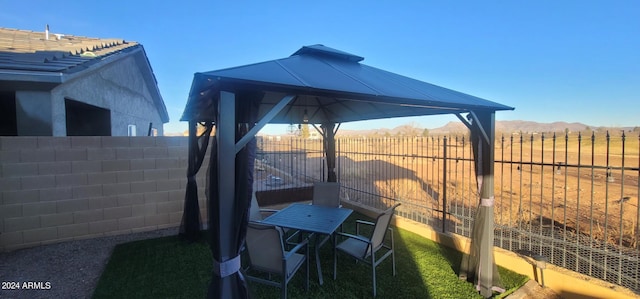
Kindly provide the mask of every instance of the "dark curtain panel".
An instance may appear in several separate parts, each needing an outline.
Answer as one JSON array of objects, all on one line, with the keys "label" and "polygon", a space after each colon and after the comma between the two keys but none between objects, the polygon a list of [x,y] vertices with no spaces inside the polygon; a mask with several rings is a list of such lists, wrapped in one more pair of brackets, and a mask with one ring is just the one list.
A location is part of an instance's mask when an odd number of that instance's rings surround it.
[{"label": "dark curtain panel", "polygon": [[[214,258],[222,263],[240,256],[241,249],[244,245],[248,221],[249,207],[253,191],[253,172],[257,145],[254,137],[250,142],[235,155],[235,179],[233,208],[235,214],[230,216],[233,222],[231,227],[219,228],[215,220],[219,215],[218,176],[224,175],[224,170],[217,167],[218,154],[211,153],[209,188],[210,203],[209,208],[209,225],[211,233],[211,251]],[[208,291],[208,298],[249,298],[247,283],[240,270],[223,278],[214,271]],[[257,120],[258,108],[261,97],[244,95],[236,98],[236,142],[242,138],[255,124]],[[222,253],[220,242],[234,244],[235,251],[233,256],[225,258]],[[220,231],[226,229],[232,231],[230,240],[220,240]]]},{"label": "dark curtain panel", "polygon": [[189,121],[189,142],[188,157],[187,184],[183,214],[179,234],[181,237],[189,241],[196,241],[200,239],[201,224],[200,211],[198,199],[198,189],[196,179],[196,175],[201,167],[209,144],[209,138],[213,126],[212,122],[204,123],[205,129],[201,135],[198,135],[195,121]]},{"label": "dark curtain panel", "polygon": [[[213,137],[212,144],[212,148],[210,158],[209,169],[207,179],[207,190],[208,204],[207,208],[208,216],[208,241],[212,255],[216,260],[221,261],[221,250],[219,246],[221,235],[218,219],[219,219],[220,212],[219,200],[220,202],[219,191],[218,178],[220,174],[218,167],[218,145],[217,134]],[[222,279],[214,268],[208,290],[208,298],[226,298],[222,296]]]}]

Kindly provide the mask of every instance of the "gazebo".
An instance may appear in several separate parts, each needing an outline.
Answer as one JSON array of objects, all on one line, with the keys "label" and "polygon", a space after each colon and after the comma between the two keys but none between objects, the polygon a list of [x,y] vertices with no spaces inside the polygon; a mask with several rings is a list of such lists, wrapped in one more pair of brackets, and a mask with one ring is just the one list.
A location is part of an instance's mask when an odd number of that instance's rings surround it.
[{"label": "gazebo", "polygon": [[[208,224],[211,240],[211,250],[214,261],[212,278],[208,292],[208,298],[246,298],[248,294],[245,281],[240,272],[240,252],[245,238],[252,188],[256,133],[268,123],[291,124],[310,123],[323,134],[326,159],[327,181],[336,181],[335,162],[335,134],[341,122],[424,115],[454,114],[470,129],[478,180],[479,202],[471,242],[471,252],[461,268],[474,278],[480,293],[489,298],[499,279],[493,257],[493,209],[494,187],[493,177],[495,112],[514,108],[362,64],[362,57],[321,45],[303,46],[289,57],[254,64],[195,74],[186,107],[181,120],[189,122],[189,150],[188,181],[180,235],[191,240],[198,239],[202,227],[199,211],[195,176],[203,162],[209,143],[211,147],[208,178]],[[198,122],[206,129],[199,134],[196,129]],[[215,125],[215,134],[209,139]]]}]

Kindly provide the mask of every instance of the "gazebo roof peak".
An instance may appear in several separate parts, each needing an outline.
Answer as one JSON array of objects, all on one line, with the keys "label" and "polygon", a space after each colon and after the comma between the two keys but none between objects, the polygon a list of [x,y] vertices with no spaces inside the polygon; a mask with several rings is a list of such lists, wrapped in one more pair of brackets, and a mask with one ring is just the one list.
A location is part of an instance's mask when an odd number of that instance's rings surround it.
[{"label": "gazebo roof peak", "polygon": [[316,45],[304,46],[290,56],[302,55],[325,56],[356,62],[360,62],[360,61],[364,60],[364,57],[359,56],[346,52],[329,47],[325,46],[321,44],[314,44]]}]

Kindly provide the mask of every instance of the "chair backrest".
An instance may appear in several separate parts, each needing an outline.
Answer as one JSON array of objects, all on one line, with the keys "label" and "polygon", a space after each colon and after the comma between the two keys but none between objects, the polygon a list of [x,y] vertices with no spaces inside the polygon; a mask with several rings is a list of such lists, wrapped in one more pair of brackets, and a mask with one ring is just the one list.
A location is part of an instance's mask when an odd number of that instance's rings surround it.
[{"label": "chair backrest", "polygon": [[337,182],[315,182],[313,187],[313,191],[312,204],[325,206],[336,207],[340,207],[340,184]]},{"label": "chair backrest", "polygon": [[284,257],[284,245],[282,241],[282,236],[281,231],[275,226],[262,224],[255,222],[249,222],[247,229],[246,242],[246,246],[251,265],[257,269],[274,273],[283,274],[282,261]]},{"label": "chair backrest", "polygon": [[252,221],[259,221],[263,220],[263,217],[260,211],[260,208],[257,201],[256,193],[254,192],[253,192],[251,201],[250,205],[249,216],[249,220]]},{"label": "chair backrest", "polygon": [[373,250],[374,252],[382,246],[386,232],[389,227],[390,223],[396,207],[400,205],[400,203],[393,204],[393,206],[386,210],[377,217],[371,238],[371,243],[369,248],[367,249],[366,253],[367,257]]}]

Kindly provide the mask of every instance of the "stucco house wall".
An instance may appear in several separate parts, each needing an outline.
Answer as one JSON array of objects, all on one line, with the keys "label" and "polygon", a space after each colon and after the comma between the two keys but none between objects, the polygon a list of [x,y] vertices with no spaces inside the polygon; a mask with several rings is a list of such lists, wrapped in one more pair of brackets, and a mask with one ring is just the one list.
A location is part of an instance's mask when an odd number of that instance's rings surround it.
[{"label": "stucco house wall", "polygon": [[111,114],[111,136],[128,136],[128,125],[136,125],[136,136],[147,136],[150,121],[160,137],[163,133],[163,122],[153,101],[147,85],[139,68],[135,57],[130,56],[105,66],[89,74],[77,78],[56,87],[50,92],[53,104],[53,136],[66,136],[65,99],[74,100],[110,110]]}]

